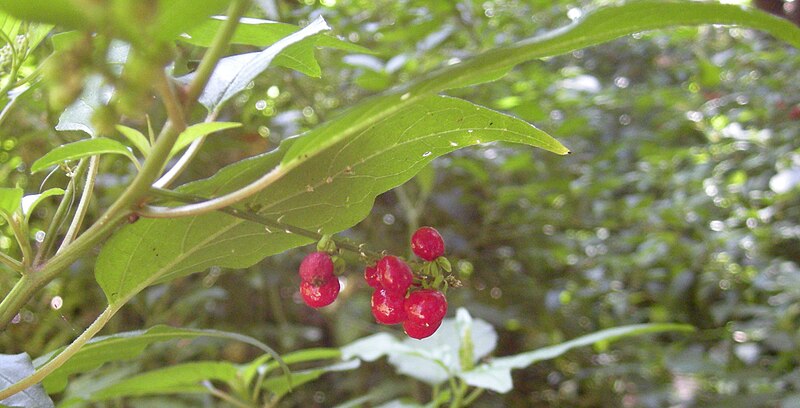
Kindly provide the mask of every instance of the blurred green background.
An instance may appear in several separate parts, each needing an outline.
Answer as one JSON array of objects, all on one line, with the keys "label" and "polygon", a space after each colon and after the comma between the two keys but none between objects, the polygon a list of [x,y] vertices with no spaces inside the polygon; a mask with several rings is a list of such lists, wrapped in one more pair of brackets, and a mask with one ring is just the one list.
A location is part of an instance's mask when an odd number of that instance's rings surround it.
[{"label": "blurred green background", "polygon": [[[410,233],[419,225],[433,225],[444,235],[450,259],[473,271],[463,288],[448,292],[451,311],[461,306],[497,327],[501,337],[496,355],[515,354],[614,326],[647,322],[682,322],[698,327],[696,333],[627,339],[604,348],[585,348],[514,373],[515,390],[508,394],[485,393],[475,406],[800,407],[800,51],[759,32],[732,27],[709,26],[642,33],[568,55],[522,64],[500,81],[450,93],[532,122],[567,145],[574,153],[563,157],[536,150],[500,144],[459,151],[438,160],[408,185],[379,197],[370,217],[343,235],[376,248],[407,255]],[[604,1],[414,1],[308,0],[301,3],[265,1],[252,15],[301,25],[322,14],[338,35],[375,51],[375,55],[348,55],[336,50],[318,50],[323,78],[310,78],[284,68],[271,69],[222,113],[220,120],[243,121],[246,128],[212,137],[183,181],[207,177],[226,164],[273,148],[281,139],[311,128],[358,100],[451,61],[563,26]],[[346,288],[334,306],[315,312],[298,300],[296,268],[310,246],[272,257],[245,271],[214,270],[148,289],[109,323],[112,331],[139,329],[161,323],[236,331],[255,336],[282,352],[315,346],[339,346],[386,328],[374,323],[369,311],[369,291],[361,279],[362,266],[352,257]],[[104,297],[92,278],[93,259],[84,259],[51,285],[21,313],[19,322],[0,337],[5,353],[26,351],[37,356],[75,338],[104,307]],[[39,90],[18,104],[0,143],[0,183],[5,187],[21,185],[29,195],[44,187],[64,187],[65,176],[30,175],[26,167],[52,147],[82,136],[54,132],[58,111],[44,117],[46,96]],[[332,406],[376,387],[386,393],[428,395],[428,388],[393,373],[391,366],[378,362],[353,371],[332,375],[299,390],[283,402],[285,406]],[[179,348],[173,342],[153,349],[136,362],[105,367],[94,376],[102,376],[202,357],[246,361],[257,353],[243,345],[210,341]],[[132,173],[123,160],[104,160],[93,215],[106,207]],[[142,406],[196,406],[192,398],[140,400]],[[56,204],[41,205],[30,234],[44,227]],[[13,234],[0,226],[0,250],[15,253]],[[11,274],[1,274],[0,287],[4,294],[13,283]],[[188,46],[182,56],[188,65],[200,57]],[[58,295],[64,306],[54,311],[50,302]],[[48,54],[48,43],[37,52]]]}]

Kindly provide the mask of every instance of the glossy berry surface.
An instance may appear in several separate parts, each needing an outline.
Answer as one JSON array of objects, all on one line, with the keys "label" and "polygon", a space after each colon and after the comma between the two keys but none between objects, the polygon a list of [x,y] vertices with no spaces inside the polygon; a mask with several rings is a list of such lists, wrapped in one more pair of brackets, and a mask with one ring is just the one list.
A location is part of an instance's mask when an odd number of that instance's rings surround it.
[{"label": "glossy berry surface", "polygon": [[404,306],[407,316],[407,321],[421,325],[431,325],[440,323],[446,314],[447,310],[447,302],[445,297],[441,292],[431,289],[422,289],[411,293],[406,299]]},{"label": "glossy berry surface", "polygon": [[378,323],[390,325],[403,322],[406,318],[406,314],[404,306],[405,297],[401,294],[388,292],[384,289],[376,289],[373,294],[371,300],[371,310],[373,315]]},{"label": "glossy berry surface", "polygon": [[365,280],[369,286],[378,289],[382,287],[379,281],[378,276],[377,268],[374,266],[367,266],[364,272],[364,276]]},{"label": "glossy berry surface", "polygon": [[324,252],[314,252],[307,255],[300,264],[299,274],[303,282],[314,282],[318,285],[329,280],[334,277],[334,265],[330,256]]},{"label": "glossy berry surface", "polygon": [[445,250],[445,245],[441,236],[437,230],[431,227],[421,227],[412,235],[411,242],[412,251],[419,257],[427,261],[432,261],[444,254]]},{"label": "glossy berry surface", "polygon": [[403,328],[405,333],[410,337],[416,339],[422,339],[431,336],[439,328],[441,324],[441,320],[430,325],[424,325],[407,320],[403,322]]},{"label": "glossy berry surface", "polygon": [[378,280],[381,286],[389,292],[406,294],[405,293],[413,281],[413,274],[410,267],[402,260],[394,256],[389,255],[382,258],[377,265],[377,270]]},{"label": "glossy berry surface", "polygon": [[336,298],[340,290],[340,282],[334,275],[327,280],[322,282],[314,281],[309,281],[305,280],[301,282],[300,289],[300,293],[303,300],[308,306],[315,308],[320,308],[331,304]]}]

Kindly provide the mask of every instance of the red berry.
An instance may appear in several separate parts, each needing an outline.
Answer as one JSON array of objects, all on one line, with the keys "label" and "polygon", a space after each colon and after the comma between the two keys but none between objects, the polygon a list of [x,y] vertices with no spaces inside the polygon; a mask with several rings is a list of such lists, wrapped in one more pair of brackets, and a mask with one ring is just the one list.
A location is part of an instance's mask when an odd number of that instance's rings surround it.
[{"label": "red berry", "polygon": [[401,294],[389,292],[384,289],[376,289],[373,294],[371,300],[371,310],[373,315],[378,323],[390,325],[403,322],[406,318],[406,313],[404,307],[404,296]]},{"label": "red berry", "polygon": [[445,317],[447,310],[447,302],[445,297],[441,292],[431,289],[422,289],[411,293],[405,301],[404,307],[406,312],[408,321],[421,325],[429,325],[438,324]]},{"label": "red berry", "polygon": [[789,113],[789,118],[792,120],[800,120],[800,105],[796,105],[791,108],[791,109]]},{"label": "red berry", "polygon": [[394,256],[389,255],[382,258],[377,265],[377,273],[379,282],[383,288],[390,292],[405,294],[405,293],[413,281],[413,274],[410,267],[402,260]]},{"label": "red berry", "polygon": [[437,230],[431,227],[420,227],[413,235],[411,239],[411,247],[414,253],[421,258],[427,261],[432,261],[444,254],[445,250],[445,245],[441,236]]},{"label": "red berry", "polygon": [[373,266],[366,266],[364,273],[364,278],[368,285],[372,287],[378,289],[382,287],[379,281],[378,276],[377,268]]},{"label": "red berry", "polygon": [[302,298],[307,305],[314,308],[320,308],[331,304],[336,298],[340,290],[340,282],[335,276],[321,282],[313,281],[302,281],[300,287],[300,293]]},{"label": "red berry", "polygon": [[316,282],[318,285],[329,280],[334,277],[334,265],[329,255],[324,252],[314,252],[307,255],[300,264],[299,271],[299,275],[303,281],[312,282]]},{"label": "red berry", "polygon": [[406,334],[410,337],[416,339],[422,339],[430,336],[441,326],[441,321],[435,322],[435,324],[427,325],[423,325],[413,322],[409,320],[403,321],[403,328]]}]

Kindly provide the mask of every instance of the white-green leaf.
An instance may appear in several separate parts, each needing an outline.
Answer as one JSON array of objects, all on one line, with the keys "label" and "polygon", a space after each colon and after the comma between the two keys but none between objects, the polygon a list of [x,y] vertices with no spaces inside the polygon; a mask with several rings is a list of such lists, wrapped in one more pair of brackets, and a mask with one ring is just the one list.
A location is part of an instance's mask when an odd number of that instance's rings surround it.
[{"label": "white-green leaf", "polygon": [[642,324],[618,327],[604,330],[580,337],[566,342],[532,351],[511,356],[493,359],[488,363],[482,364],[470,371],[458,374],[467,384],[503,393],[510,391],[513,387],[511,373],[512,369],[524,368],[537,362],[555,358],[574,348],[592,345],[597,343],[614,341],[622,338],[647,334],[671,331],[688,332],[695,330],[691,325],[665,323],[663,324]]},{"label": "white-green leaf", "polygon": [[[27,353],[15,354],[17,355],[0,354],[0,389],[4,389],[12,385],[34,373],[34,368],[30,358]],[[54,407],[53,402],[45,392],[41,384],[36,384],[18,393],[0,401],[0,405],[11,407],[30,407],[45,408]]]},{"label": "white-green leaf", "polygon": [[[199,99],[200,103],[204,105],[209,111],[213,111],[232,97],[246,88],[248,84],[269,67],[274,58],[286,48],[320,32],[331,29],[323,19],[320,17],[302,29],[283,38],[262,51],[258,52],[237,55],[221,59],[218,63]],[[194,73],[181,78],[182,81],[188,82],[194,77]]]},{"label": "white-green leaf", "polygon": [[31,166],[31,172],[35,173],[54,165],[60,164],[64,162],[102,154],[116,154],[125,156],[138,166],[137,160],[128,147],[115,140],[102,137],[86,139],[60,146],[52,150],[36,161]]},{"label": "white-green leaf", "polygon": [[59,196],[64,194],[66,192],[60,188],[51,188],[39,194],[24,196],[21,201],[21,208],[25,218],[26,224],[29,220],[31,215],[40,202],[49,197],[54,196]]}]

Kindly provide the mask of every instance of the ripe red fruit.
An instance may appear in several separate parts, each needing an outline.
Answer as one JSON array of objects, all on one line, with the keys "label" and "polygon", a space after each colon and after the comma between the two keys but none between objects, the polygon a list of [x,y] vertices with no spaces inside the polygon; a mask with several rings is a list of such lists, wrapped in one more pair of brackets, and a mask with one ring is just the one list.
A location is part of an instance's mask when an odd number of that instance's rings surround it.
[{"label": "ripe red fruit", "polygon": [[318,286],[334,277],[334,265],[329,255],[324,252],[314,252],[307,255],[300,264],[299,271],[299,275],[304,282],[316,282]]},{"label": "ripe red fruit", "polygon": [[405,299],[403,295],[397,293],[389,292],[384,289],[376,289],[373,294],[371,300],[371,310],[373,315],[378,323],[390,325],[403,322],[406,318],[406,314],[404,306]]},{"label": "ripe red fruit", "polygon": [[410,337],[416,339],[422,339],[430,336],[441,326],[441,321],[435,322],[435,324],[429,325],[423,325],[407,320],[403,322],[403,328],[406,334]]},{"label": "ripe red fruit", "polygon": [[420,227],[413,235],[411,239],[411,247],[414,253],[421,258],[427,261],[432,261],[444,254],[445,250],[445,245],[441,236],[437,230],[431,227]]},{"label": "ripe red fruit", "polygon": [[388,255],[379,260],[377,267],[378,280],[381,286],[389,292],[405,294],[405,293],[413,281],[413,274],[410,267],[402,260],[394,256]]},{"label": "ripe red fruit", "polygon": [[789,113],[789,118],[792,120],[800,120],[800,105],[796,105],[791,108],[791,109]]},{"label": "ripe red fruit", "polygon": [[373,266],[366,266],[364,273],[364,278],[368,285],[372,287],[378,289],[382,287],[379,281],[378,276],[377,268]]},{"label": "ripe red fruit", "polygon": [[440,323],[446,314],[447,310],[447,302],[445,297],[441,292],[431,289],[422,289],[411,293],[405,301],[404,307],[407,315],[407,320],[416,324],[428,326]]},{"label": "ripe red fruit", "polygon": [[320,308],[331,304],[336,298],[340,290],[340,282],[334,275],[327,280],[319,282],[320,281],[309,281],[305,280],[301,282],[300,289],[300,293],[302,298],[307,305],[314,308]]}]

